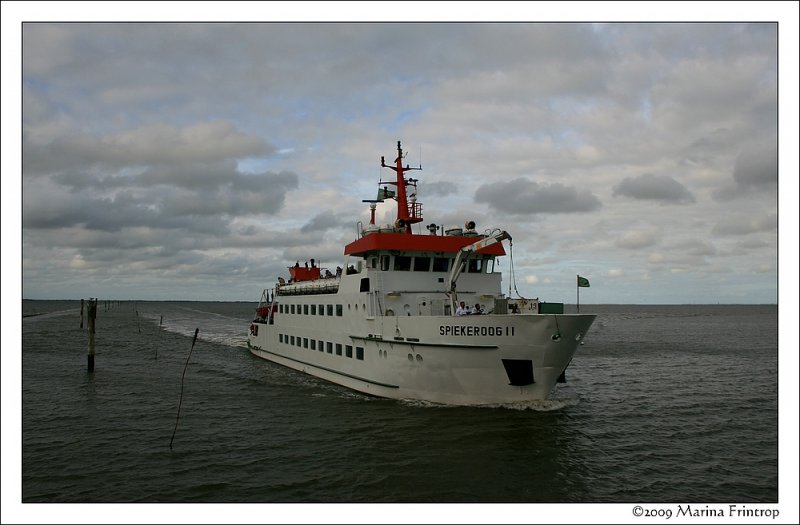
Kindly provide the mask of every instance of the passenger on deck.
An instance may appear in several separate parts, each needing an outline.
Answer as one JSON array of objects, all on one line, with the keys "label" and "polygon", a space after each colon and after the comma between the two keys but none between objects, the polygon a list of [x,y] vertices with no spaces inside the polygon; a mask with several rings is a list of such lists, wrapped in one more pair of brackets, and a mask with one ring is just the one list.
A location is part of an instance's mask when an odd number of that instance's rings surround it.
[{"label": "passenger on deck", "polygon": [[337,266],[336,273],[336,277],[341,277],[342,273],[342,268],[339,266]]},{"label": "passenger on deck", "polygon": [[483,313],[479,303],[476,303],[474,307],[472,309],[470,313],[472,315],[479,315]]},{"label": "passenger on deck", "polygon": [[329,269],[326,269],[325,272],[325,278],[332,278],[334,277],[332,273],[331,273]]},{"label": "passenger on deck", "polygon": [[466,306],[464,301],[461,301],[460,304],[456,310],[456,315],[459,316],[469,315],[469,310]]},{"label": "passenger on deck", "polygon": [[348,275],[357,273],[357,271],[353,265],[349,265],[347,269],[347,273]]},{"label": "passenger on deck", "polygon": [[278,281],[279,285],[285,285],[286,283],[284,278],[282,277],[278,277]]}]

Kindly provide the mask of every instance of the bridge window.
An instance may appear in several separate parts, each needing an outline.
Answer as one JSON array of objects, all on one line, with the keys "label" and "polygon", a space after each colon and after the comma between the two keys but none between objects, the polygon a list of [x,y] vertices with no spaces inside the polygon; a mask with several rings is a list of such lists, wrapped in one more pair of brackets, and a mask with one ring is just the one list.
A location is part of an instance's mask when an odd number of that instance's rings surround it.
[{"label": "bridge window", "polygon": [[481,259],[470,259],[469,262],[467,271],[470,273],[481,273],[484,266],[484,261]]},{"label": "bridge window", "polygon": [[303,313],[304,315],[308,315],[309,311],[309,306],[308,304],[304,304],[303,307]]},{"label": "bridge window", "polygon": [[449,268],[451,259],[443,257],[435,257],[433,260],[433,272],[447,272]]},{"label": "bridge window", "polygon": [[349,358],[352,358],[353,356],[353,347],[350,345],[346,345],[345,350],[345,356]]},{"label": "bridge window", "polygon": [[343,314],[343,307],[341,304],[337,304],[336,307],[336,316],[340,316],[340,318]]},{"label": "bridge window", "polygon": [[382,255],[380,258],[381,270],[385,271],[389,270],[390,256],[388,255]]},{"label": "bridge window", "polygon": [[370,287],[369,278],[362,278],[360,281],[360,292],[368,292],[370,291]]},{"label": "bridge window", "polygon": [[394,257],[394,271],[409,271],[411,268],[411,256],[404,256],[398,255]]},{"label": "bridge window", "polygon": [[364,348],[362,347],[356,347],[356,359],[360,360],[364,360]]},{"label": "bridge window", "polygon": [[422,257],[416,256],[414,260],[413,270],[416,271],[427,272],[430,270],[431,262],[431,257]]},{"label": "bridge window", "polygon": [[342,344],[338,343],[336,345],[336,355],[342,356]]},{"label": "bridge window", "polygon": [[318,306],[318,315],[323,316],[324,314],[324,309],[322,304],[321,304],[319,305]]},{"label": "bridge window", "polygon": [[333,316],[333,306],[332,304],[328,304],[327,306],[326,304],[327,316]]},{"label": "bridge window", "polygon": [[311,307],[311,315],[317,315],[317,308],[316,304],[312,304]]}]

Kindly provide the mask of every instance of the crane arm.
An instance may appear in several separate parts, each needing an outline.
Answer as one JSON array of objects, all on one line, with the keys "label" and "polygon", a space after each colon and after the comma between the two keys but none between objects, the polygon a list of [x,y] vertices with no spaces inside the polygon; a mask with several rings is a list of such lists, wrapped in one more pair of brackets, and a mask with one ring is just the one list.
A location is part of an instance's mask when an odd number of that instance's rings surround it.
[{"label": "crane arm", "polygon": [[451,302],[451,311],[454,316],[458,303],[456,289],[456,282],[461,273],[463,268],[471,254],[481,250],[496,243],[505,240],[512,240],[511,236],[505,230],[492,234],[462,248],[458,253],[448,276],[447,287]]}]

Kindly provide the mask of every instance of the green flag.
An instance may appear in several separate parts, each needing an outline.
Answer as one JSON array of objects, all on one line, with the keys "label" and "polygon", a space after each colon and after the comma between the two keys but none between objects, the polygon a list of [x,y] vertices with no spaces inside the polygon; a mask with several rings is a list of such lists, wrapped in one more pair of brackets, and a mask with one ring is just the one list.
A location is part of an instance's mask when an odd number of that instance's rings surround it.
[{"label": "green flag", "polygon": [[577,278],[577,286],[580,287],[590,287],[590,285],[589,280],[585,278],[578,275]]},{"label": "green flag", "polygon": [[395,196],[395,192],[393,190],[389,190],[389,189],[385,187],[383,188],[379,188],[378,191],[377,200],[381,201],[387,199],[393,198]]}]

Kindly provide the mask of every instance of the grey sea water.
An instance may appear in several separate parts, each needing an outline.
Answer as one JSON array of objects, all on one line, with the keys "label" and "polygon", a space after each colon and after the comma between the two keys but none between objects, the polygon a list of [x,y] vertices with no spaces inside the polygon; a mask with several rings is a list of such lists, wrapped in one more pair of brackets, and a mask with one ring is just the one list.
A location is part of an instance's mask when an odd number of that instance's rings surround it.
[{"label": "grey sea water", "polygon": [[[776,305],[686,306],[582,305],[581,310],[599,315],[552,401],[520,406],[481,408],[449,407],[368,397],[250,356],[245,339],[255,303],[173,302],[98,302],[95,371],[87,372],[87,334],[80,326],[79,301],[27,301],[23,301],[22,337],[21,498],[23,503],[198,503],[585,503],[682,502],[763,504],[778,502],[778,318]],[[195,329],[200,336],[187,362]]]}]

